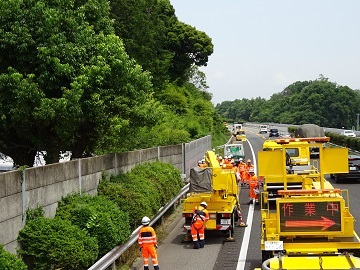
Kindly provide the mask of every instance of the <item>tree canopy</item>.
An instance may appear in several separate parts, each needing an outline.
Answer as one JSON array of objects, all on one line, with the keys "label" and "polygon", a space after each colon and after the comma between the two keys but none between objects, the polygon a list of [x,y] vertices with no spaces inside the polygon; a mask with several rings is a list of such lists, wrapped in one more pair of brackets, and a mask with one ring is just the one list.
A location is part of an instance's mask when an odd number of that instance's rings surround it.
[{"label": "tree canopy", "polygon": [[[206,92],[204,77],[194,66],[205,66],[213,49],[212,41],[206,34],[178,21],[169,0],[141,0],[137,1],[121,0],[77,0],[59,1],[37,0],[11,0],[0,2],[0,38],[2,42],[0,49],[0,152],[13,158],[16,164],[33,166],[36,151],[46,151],[46,162],[58,162],[60,151],[71,151],[73,158],[116,151],[130,150],[139,147],[151,147],[156,145],[178,143],[211,133],[218,127],[213,121],[215,111],[210,101],[211,95]],[[197,117],[189,122],[184,119],[190,115]],[[189,81],[197,75],[197,81]],[[198,89],[196,84],[203,88]]]}]

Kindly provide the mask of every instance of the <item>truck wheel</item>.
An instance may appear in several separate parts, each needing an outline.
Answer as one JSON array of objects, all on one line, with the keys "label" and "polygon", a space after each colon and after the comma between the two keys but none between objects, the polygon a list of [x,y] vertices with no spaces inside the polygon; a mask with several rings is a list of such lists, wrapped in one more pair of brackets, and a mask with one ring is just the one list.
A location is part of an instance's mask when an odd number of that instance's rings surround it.
[{"label": "truck wheel", "polygon": [[240,217],[238,216],[237,207],[235,207],[233,211],[235,218],[236,219],[234,219],[236,223],[238,221]]},{"label": "truck wheel", "polygon": [[336,183],[341,183],[342,180],[336,175],[334,176],[335,182]]}]

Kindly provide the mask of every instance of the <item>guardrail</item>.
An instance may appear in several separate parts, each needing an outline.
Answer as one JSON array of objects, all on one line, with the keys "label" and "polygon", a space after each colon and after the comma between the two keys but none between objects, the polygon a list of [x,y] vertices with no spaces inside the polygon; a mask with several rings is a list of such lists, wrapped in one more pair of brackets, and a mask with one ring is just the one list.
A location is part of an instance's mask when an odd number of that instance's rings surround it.
[{"label": "guardrail", "polygon": [[[140,226],[135,230],[133,232],[126,243],[120,246],[115,247],[94,264],[87,270],[106,270],[110,266],[112,266],[112,269],[116,269],[115,263],[118,258],[129,248],[137,241],[138,234],[142,226]],[[171,207],[184,195],[188,192],[190,184],[186,184],[180,191],[176,196],[163,207],[159,211],[152,219],[150,222],[150,226],[152,225],[164,215],[170,207]]]}]

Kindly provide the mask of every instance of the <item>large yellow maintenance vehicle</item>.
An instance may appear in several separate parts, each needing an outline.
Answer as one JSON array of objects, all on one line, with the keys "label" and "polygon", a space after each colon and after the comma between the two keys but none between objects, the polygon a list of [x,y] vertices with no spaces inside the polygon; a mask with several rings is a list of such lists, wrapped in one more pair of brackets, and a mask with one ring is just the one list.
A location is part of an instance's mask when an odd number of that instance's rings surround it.
[{"label": "large yellow maintenance vehicle", "polygon": [[[350,211],[348,191],[334,188],[326,179],[324,175],[337,172],[348,172],[347,158],[348,148],[324,147],[325,143],[329,141],[328,137],[311,138],[279,139],[274,141],[282,146],[282,151],[259,151],[258,156],[258,165],[259,175],[264,175],[264,190],[261,194],[261,231],[262,269],[354,269],[360,267],[360,240],[354,229],[355,220]],[[314,165],[287,165],[286,158],[286,149],[302,145],[303,142],[308,142],[308,147],[318,147],[320,159],[313,161]],[[277,197],[269,197],[268,183],[277,185]]]},{"label": "large yellow maintenance vehicle", "polygon": [[206,223],[205,230],[214,230],[223,231],[228,234],[227,240],[232,241],[235,224],[239,217],[240,213],[240,209],[238,197],[238,186],[234,170],[228,169],[222,169],[213,151],[207,151],[205,155],[205,160],[208,167],[206,168],[200,168],[196,167],[191,169],[190,174],[190,186],[189,195],[184,201],[184,205],[182,213],[185,220],[184,228],[187,232],[187,238],[189,238],[191,227],[191,223],[195,207],[198,207],[203,200],[208,204],[207,209],[209,213],[209,219]]}]

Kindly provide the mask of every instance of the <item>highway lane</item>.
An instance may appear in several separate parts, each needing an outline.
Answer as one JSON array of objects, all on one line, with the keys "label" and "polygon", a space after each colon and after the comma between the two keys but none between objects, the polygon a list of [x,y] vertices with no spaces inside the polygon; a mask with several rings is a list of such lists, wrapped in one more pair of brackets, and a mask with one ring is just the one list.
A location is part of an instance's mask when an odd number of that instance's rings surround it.
[{"label": "highway lane", "polygon": [[[164,242],[160,246],[158,250],[160,268],[164,270],[171,269],[185,270],[190,269],[238,270],[252,270],[257,267],[261,267],[261,259],[260,238],[261,230],[260,209],[259,205],[251,206],[246,204],[249,200],[248,194],[249,190],[245,188],[240,190],[239,197],[244,221],[247,222],[252,219],[251,227],[236,227],[234,235],[235,242],[224,242],[224,235],[220,232],[206,232],[206,244],[204,249],[192,250],[192,243],[182,243],[186,233],[182,230],[183,220],[180,213],[173,223],[171,232]],[[350,211],[357,221],[355,224],[355,231],[360,234],[360,186],[358,181],[349,181],[337,184],[332,180],[327,177],[330,182],[337,188],[349,190],[350,199]],[[250,158],[257,164],[257,158],[252,156],[251,147],[256,155],[258,151],[262,149],[263,141],[269,137],[265,134],[259,135],[257,126],[252,128],[246,128],[248,142],[245,143],[245,152],[246,158]],[[143,269],[142,264],[138,264],[130,269],[137,270]]]}]

